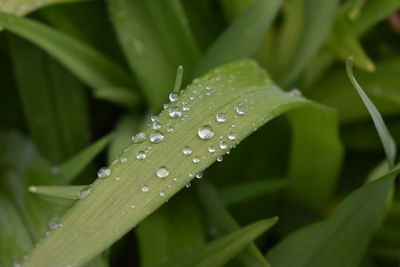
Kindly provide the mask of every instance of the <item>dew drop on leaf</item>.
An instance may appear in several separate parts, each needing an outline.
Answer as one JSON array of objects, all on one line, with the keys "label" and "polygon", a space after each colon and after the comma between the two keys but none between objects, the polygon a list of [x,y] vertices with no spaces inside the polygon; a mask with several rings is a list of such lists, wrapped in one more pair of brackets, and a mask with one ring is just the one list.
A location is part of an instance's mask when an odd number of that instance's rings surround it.
[{"label": "dew drop on leaf", "polygon": [[188,183],[184,186],[187,188],[189,188],[191,185],[191,183]]},{"label": "dew drop on leaf", "polygon": [[210,139],[214,136],[214,132],[212,127],[208,125],[206,125],[204,126],[199,128],[198,131],[198,135],[201,139],[205,140],[209,140]]},{"label": "dew drop on leaf", "polygon": [[222,123],[226,121],[226,115],[223,113],[219,113],[216,115],[216,119],[218,123],[219,122]]},{"label": "dew drop on leaf", "polygon": [[244,115],[247,111],[247,107],[245,105],[241,104],[240,104],[236,106],[235,107],[236,113],[239,115]]},{"label": "dew drop on leaf", "polygon": [[229,133],[228,135],[228,139],[234,141],[232,140],[236,140],[237,137],[235,133]]},{"label": "dew drop on leaf", "polygon": [[142,160],[146,159],[146,153],[143,151],[138,151],[136,155],[136,159],[138,160]]},{"label": "dew drop on leaf", "polygon": [[150,135],[150,141],[153,143],[159,143],[164,139],[164,135],[160,132],[158,131],[156,131]]},{"label": "dew drop on leaf", "polygon": [[204,173],[200,172],[196,174],[196,178],[200,179],[203,178],[203,174]]},{"label": "dew drop on leaf", "polygon": [[195,163],[199,163],[200,162],[200,158],[199,157],[195,157],[191,160]]},{"label": "dew drop on leaf", "polygon": [[149,192],[149,187],[147,185],[143,185],[142,187],[141,185],[141,191],[144,192]]},{"label": "dew drop on leaf", "polygon": [[166,196],[165,195],[165,192],[162,191],[158,194],[162,197]]},{"label": "dew drop on leaf", "polygon": [[100,168],[97,174],[99,179],[100,177],[101,179],[106,178],[111,175],[111,169],[107,168],[103,168],[105,167],[101,168]]},{"label": "dew drop on leaf", "polygon": [[82,199],[86,197],[90,194],[90,188],[82,190],[77,193],[77,197],[78,199]]},{"label": "dew drop on leaf", "polygon": [[180,109],[176,107],[171,107],[168,111],[169,116],[172,118],[177,118],[181,117],[182,113]]},{"label": "dew drop on leaf", "polygon": [[224,156],[221,155],[217,156],[216,160],[219,162],[222,162],[223,161],[223,157]]},{"label": "dew drop on leaf", "polygon": [[173,92],[169,95],[169,100],[172,102],[176,102],[178,100],[179,96],[177,93]]},{"label": "dew drop on leaf", "polygon": [[226,143],[222,141],[220,143],[220,148],[223,149],[227,149],[228,147],[227,143]]},{"label": "dew drop on leaf", "polygon": [[121,163],[124,163],[128,161],[128,158],[124,157],[121,157],[120,160]]},{"label": "dew drop on leaf", "polygon": [[136,134],[132,136],[132,142],[135,144],[141,143],[145,141],[147,137],[145,133],[143,132],[140,132],[136,133]]},{"label": "dew drop on leaf", "polygon": [[208,148],[208,151],[211,153],[215,152],[216,150],[214,146],[210,145]]},{"label": "dew drop on leaf", "polygon": [[169,170],[165,167],[161,167],[157,169],[156,173],[159,178],[164,178],[168,176],[169,174]]},{"label": "dew drop on leaf", "polygon": [[183,150],[183,154],[188,155],[190,155],[192,153],[192,149],[189,147],[184,147]]}]

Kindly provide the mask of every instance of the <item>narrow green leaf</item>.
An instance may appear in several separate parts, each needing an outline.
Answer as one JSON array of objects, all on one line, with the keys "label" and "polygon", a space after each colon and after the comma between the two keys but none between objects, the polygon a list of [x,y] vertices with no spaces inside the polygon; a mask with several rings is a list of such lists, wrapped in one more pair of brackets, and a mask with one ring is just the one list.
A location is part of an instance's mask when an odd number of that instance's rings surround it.
[{"label": "narrow green leaf", "polygon": [[[206,217],[209,218],[210,223],[211,223],[210,227],[215,230],[218,234],[213,238],[223,235],[228,234],[235,231],[240,229],[239,225],[230,214],[224,205],[221,197],[215,187],[205,182],[200,183],[202,184],[197,185],[197,192],[204,207],[206,213]],[[266,267],[270,266],[254,243],[250,243],[247,248],[243,249],[237,256],[238,261],[240,261],[244,266],[251,267]]]},{"label": "narrow green leaf", "polygon": [[[179,1],[175,0],[162,1],[148,0],[110,0],[108,2],[111,18],[123,49],[126,55],[131,68],[135,73],[146,97],[153,110],[159,109],[167,97],[171,90],[174,81],[176,68],[180,65],[184,66],[186,72],[191,73],[193,66],[199,55],[199,50],[190,32],[183,10]],[[153,72],[156,66],[157,71]]]},{"label": "narrow green leaf", "polygon": [[[109,97],[110,100],[126,106],[132,106],[137,99],[134,93],[130,88],[133,85],[131,76],[113,62],[85,44],[73,38],[36,21],[11,15],[6,13],[0,12],[0,25],[3,26],[8,30],[32,42],[44,50],[63,64],[73,73],[83,81],[94,89],[96,94]],[[112,97],[115,93],[116,99]]]},{"label": "narrow green leaf", "polygon": [[113,139],[113,134],[108,134],[89,146],[73,157],[64,163],[59,167],[59,173],[65,178],[66,182],[70,182],[98,155],[109,143]]},{"label": "narrow green leaf", "polygon": [[265,33],[272,23],[278,12],[282,2],[281,0],[255,0],[224,32],[210,47],[205,54],[199,61],[196,66],[195,75],[196,76],[227,62],[244,58],[251,56],[257,49],[260,45]]},{"label": "narrow green leaf", "polygon": [[240,184],[228,186],[221,190],[221,196],[223,199],[225,204],[232,205],[245,201],[249,199],[258,197],[264,195],[270,194],[275,192],[286,188],[294,182],[292,179],[276,178],[272,179],[260,179],[252,181],[240,183]]},{"label": "narrow green leaf", "polygon": [[41,1],[25,0],[2,0],[0,3],[0,11],[1,11],[21,16],[29,13],[37,9],[48,5],[61,3],[65,3],[83,1],[88,1],[86,0],[45,0]]},{"label": "narrow green leaf", "polygon": [[153,214],[146,218],[143,222],[139,224],[135,231],[139,250],[140,266],[145,267],[153,267],[179,257],[183,256],[188,253],[201,247],[205,242],[205,229],[199,208],[192,192],[181,192],[173,198],[165,205],[159,209]]},{"label": "narrow green leaf", "polygon": [[215,266],[216,267],[224,265],[246,246],[277,222],[277,218],[273,218],[271,219],[258,221],[224,236],[202,247],[183,257],[181,257],[169,263],[161,265],[163,267],[167,267],[171,266],[178,267],[194,266],[199,267]]},{"label": "narrow green leaf", "polygon": [[[74,204],[62,220],[64,227],[56,229],[52,234],[48,236],[33,250],[25,264],[27,266],[36,266],[44,264],[82,264],[102,251],[135,226],[149,214],[155,210],[190,181],[196,173],[201,172],[227,151],[220,147],[220,141],[226,142],[228,149],[235,145],[263,124],[281,114],[296,108],[314,106],[320,111],[328,110],[330,115],[335,117],[335,113],[300,97],[296,97],[282,91],[272,84],[268,76],[253,61],[245,60],[222,66],[197,79],[180,94],[178,101],[171,103],[173,108],[178,108],[185,119],[173,118],[175,110],[162,110],[157,122],[165,128],[155,131],[150,123],[144,130],[147,139],[131,145],[120,156],[128,159],[123,162],[115,162],[103,173],[108,179],[97,179],[92,185],[90,195]],[[218,113],[224,113],[229,123],[220,123],[215,120]],[[185,145],[192,149],[194,155],[188,156],[182,152]],[[146,160],[137,160],[137,152],[146,151]],[[211,154],[207,149],[211,144],[218,149]],[[230,126],[233,122],[236,126],[232,134]],[[173,131],[164,131],[171,126]],[[165,136],[162,141],[160,135]],[[53,253],[49,254],[49,248]],[[139,153],[140,158],[144,157]]]},{"label": "narrow green leaf", "polygon": [[350,58],[347,62],[346,66],[348,77],[360,96],[369,112],[382,143],[390,169],[392,169],[395,163],[397,146],[393,138],[387,128],[379,111],[368,97],[355,78],[353,74],[352,65],[352,61]]},{"label": "narrow green leaf", "polygon": [[279,82],[286,86],[290,85],[304,69],[324,42],[330,31],[334,21],[339,1],[337,0],[328,0],[324,1],[316,0],[296,0],[290,2],[286,5],[285,20],[278,46],[276,68],[278,69],[277,74]]},{"label": "narrow green leaf", "polygon": [[80,185],[76,186],[30,186],[28,189],[29,192],[36,194],[54,197],[68,199],[74,200],[78,199],[83,198],[82,196],[86,190],[89,187],[86,185]]},{"label": "narrow green leaf", "polygon": [[268,253],[268,258],[273,267],[285,267],[290,266],[303,267],[317,267],[358,266],[374,232],[378,227],[382,221],[386,213],[386,208],[390,193],[393,188],[394,180],[394,174],[400,173],[400,168],[385,176],[356,190],[343,200],[330,217],[325,221],[308,226],[297,231],[287,237]]},{"label": "narrow green leaf", "polygon": [[366,0],[350,0],[352,1],[347,1],[345,5],[346,12],[350,20],[353,20],[357,18],[363,6],[366,2]]}]

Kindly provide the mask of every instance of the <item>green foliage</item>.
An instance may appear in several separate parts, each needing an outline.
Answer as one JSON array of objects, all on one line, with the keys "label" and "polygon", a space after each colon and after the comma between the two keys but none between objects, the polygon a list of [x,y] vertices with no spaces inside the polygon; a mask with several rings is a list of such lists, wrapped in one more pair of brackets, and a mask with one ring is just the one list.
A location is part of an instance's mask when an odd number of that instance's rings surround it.
[{"label": "green foliage", "polygon": [[218,0],[119,0],[97,1],[57,0],[0,0],[0,267],[106,266],[202,266],[207,267],[324,266],[397,266],[400,261],[400,196],[396,175],[400,172],[396,154],[400,133],[400,73],[398,19],[399,0]]}]

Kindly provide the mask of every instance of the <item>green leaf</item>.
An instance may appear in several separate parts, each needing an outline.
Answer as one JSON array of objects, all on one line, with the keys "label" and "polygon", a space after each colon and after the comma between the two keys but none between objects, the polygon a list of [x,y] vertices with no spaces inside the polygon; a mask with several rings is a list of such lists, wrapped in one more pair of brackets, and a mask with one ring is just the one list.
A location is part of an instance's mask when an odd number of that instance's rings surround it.
[{"label": "green leaf", "polygon": [[23,18],[0,12],[0,25],[5,27],[8,30],[32,42],[54,57],[64,65],[80,79],[94,89],[94,94],[104,98],[105,97],[113,101],[126,106],[132,106],[137,99],[133,91],[128,87],[132,87],[132,78],[124,70],[104,56],[82,42],[38,22],[25,18]]},{"label": "green leaf", "polygon": [[286,188],[294,182],[292,179],[276,178],[271,179],[258,179],[253,181],[245,182],[235,185],[231,185],[226,187],[221,190],[221,196],[223,199],[225,204],[232,205],[245,201],[249,199],[258,197],[264,195],[270,194],[275,192]]},{"label": "green leaf", "polygon": [[199,267],[214,266],[223,266],[239,252],[250,243],[277,222],[277,218],[273,218],[271,219],[258,221],[224,236],[202,247],[183,257],[178,258],[170,263],[164,264],[159,267],[166,267],[172,266],[176,267],[193,266]]},{"label": "green leaf", "polygon": [[[39,266],[43,264],[82,264],[109,246],[141,221],[187,184],[196,174],[209,166],[220,156],[227,151],[219,146],[221,141],[226,142],[228,149],[237,144],[248,135],[266,122],[283,113],[301,107],[307,107],[315,105],[302,97],[295,97],[278,89],[264,72],[253,61],[245,60],[222,66],[197,79],[180,94],[178,101],[171,103],[171,107],[179,109],[184,119],[170,117],[168,112],[176,110],[164,109],[158,117],[158,124],[163,125],[157,134],[150,123],[144,130],[147,139],[128,147],[121,156],[128,159],[123,162],[116,162],[109,167],[109,175],[107,179],[98,179],[92,185],[90,194],[85,198],[75,203],[62,220],[64,227],[57,229],[47,237],[33,250],[25,264],[27,266]],[[217,113],[224,113],[228,121],[224,123],[216,122]],[[194,154],[189,156],[182,153],[184,146],[189,146]],[[139,151],[146,151],[146,160],[136,160]],[[165,136],[159,145],[154,143],[161,132]],[[157,170],[163,177],[167,173],[163,166],[169,170],[167,178],[157,178]],[[335,113],[317,105],[318,111],[326,110],[335,118]],[[207,149],[211,144],[217,148],[214,153],[210,153]],[[235,138],[227,137],[231,131],[235,134]],[[213,134],[209,140],[211,134],[208,126],[212,127]],[[164,130],[170,127],[174,128],[172,132]],[[229,128],[233,124],[237,126],[233,129]],[[53,253],[49,254],[49,248]]]},{"label": "green leaf", "polygon": [[390,169],[392,169],[395,163],[397,146],[393,138],[387,128],[379,111],[368,97],[355,78],[353,74],[352,67],[352,61],[350,58],[347,62],[346,66],[348,77],[360,96],[369,112],[373,121],[382,143]]},{"label": "green leaf", "polygon": [[57,163],[72,155],[88,142],[89,138],[89,132],[88,111],[86,105],[86,97],[83,86],[63,68],[38,49],[25,41],[19,38],[11,36],[9,40],[14,67],[14,72],[25,117],[28,125],[29,131],[41,153],[49,159],[52,163]]},{"label": "green leaf", "polygon": [[[148,0],[110,0],[108,3],[112,21],[131,68],[135,73],[146,97],[148,102],[153,110],[158,110],[166,99],[172,88],[175,76],[175,70],[179,65],[183,65],[187,73],[191,73],[193,66],[199,55],[199,50],[189,30],[183,10],[179,1],[175,0],[162,1]],[[153,72],[156,66],[157,71]]]},{"label": "green leaf", "polygon": [[2,0],[1,3],[0,7],[0,11],[1,11],[21,16],[29,13],[39,8],[49,5],[61,3],[65,3],[81,1],[86,1],[84,0],[45,0],[41,1],[27,0]]},{"label": "green leaf", "polygon": [[29,192],[36,194],[60,198],[75,200],[85,197],[83,195],[90,192],[91,191],[87,191],[88,187],[87,185],[79,185],[77,186],[30,186],[28,189]]},{"label": "green leaf", "polygon": [[324,1],[316,0],[295,0],[288,3],[285,7],[285,18],[278,46],[280,48],[276,51],[277,59],[276,64],[278,81],[286,86],[290,85],[304,69],[324,42],[330,31],[334,21],[339,1],[337,0],[328,0]]},{"label": "green leaf", "polygon": [[287,237],[282,241],[268,253],[268,257],[273,267],[288,266],[305,267],[322,266],[326,267],[349,266],[358,266],[375,230],[376,230],[382,221],[386,213],[386,209],[389,196],[394,184],[394,174],[399,173],[400,169],[398,169],[385,176],[356,190],[343,200],[330,217],[325,221],[308,226],[297,231]]},{"label": "green leaf", "polygon": [[[224,205],[223,201],[215,187],[205,182],[201,182],[197,187],[197,192],[204,207],[206,215],[206,218],[209,218],[210,224],[210,228],[215,229],[213,230],[218,233],[214,237],[218,237],[240,229],[240,226],[230,214]],[[247,248],[243,249],[237,256],[237,260],[241,262],[243,266],[252,267],[259,267],[263,266],[266,267],[270,266],[265,259],[257,247],[254,243],[250,243]]]},{"label": "green leaf", "polygon": [[236,18],[234,22],[228,27],[210,47],[196,65],[195,77],[196,76],[227,62],[244,58],[251,56],[257,49],[260,45],[263,38],[266,32],[272,23],[278,12],[282,2],[281,0],[255,0],[240,16]]},{"label": "green leaf", "polygon": [[148,217],[141,223],[140,223],[135,231],[139,249],[140,261],[140,266],[147,267],[156,266],[182,256],[201,247],[205,242],[205,229],[199,208],[195,200],[194,195],[189,192],[181,192],[154,213]]},{"label": "green leaf", "polygon": [[89,146],[61,165],[59,167],[59,172],[65,179],[67,183],[72,181],[96,156],[106,147],[113,138],[113,134],[108,134]]}]

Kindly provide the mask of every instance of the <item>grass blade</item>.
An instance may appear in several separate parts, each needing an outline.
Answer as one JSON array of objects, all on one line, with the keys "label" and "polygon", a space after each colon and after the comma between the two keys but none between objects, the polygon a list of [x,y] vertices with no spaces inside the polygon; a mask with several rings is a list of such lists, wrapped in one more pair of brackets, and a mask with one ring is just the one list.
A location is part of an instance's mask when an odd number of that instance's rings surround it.
[{"label": "grass blade", "polygon": [[[128,88],[133,86],[132,78],[124,70],[104,56],[83,43],[45,25],[32,20],[11,15],[6,13],[0,12],[0,25],[5,27],[8,30],[32,42],[44,50],[63,64],[73,73],[84,82],[93,88],[95,95],[106,96],[113,101],[126,106],[132,106],[136,101],[134,92]],[[112,98],[114,94],[118,97]]]},{"label": "grass blade", "polygon": [[[183,10],[179,1],[174,0],[168,1],[142,0],[110,0],[108,3],[112,20],[121,44],[131,68],[137,76],[148,102],[153,110],[159,109],[164,101],[165,101],[173,86],[176,68],[180,65],[184,66],[186,72],[191,73],[193,66],[199,55],[199,50],[189,30]],[[157,67],[157,71],[153,72],[155,66]]]},{"label": "grass blade", "polygon": [[107,146],[113,137],[113,134],[108,134],[86,148],[72,158],[67,161],[61,165],[60,165],[59,169],[59,173],[64,177],[67,183],[71,182],[101,151]]},{"label": "grass blade", "polygon": [[[197,186],[197,192],[205,210],[206,216],[209,220],[212,228],[218,233],[214,238],[223,235],[233,232],[240,229],[239,225],[225,207],[221,197],[218,193],[217,189],[210,184],[203,182]],[[250,243],[247,247],[237,254],[236,258],[243,266],[252,267],[266,267],[270,266],[267,262],[262,254],[254,243]]]},{"label": "grass blade", "polygon": [[0,11],[1,11],[21,16],[29,13],[42,7],[49,5],[61,3],[66,3],[84,1],[88,1],[86,0],[47,0],[41,1],[19,0],[4,0],[1,2]]},{"label": "grass blade", "polygon": [[224,32],[210,47],[205,54],[199,61],[196,67],[195,76],[196,76],[227,62],[244,58],[251,56],[257,49],[260,45],[265,33],[272,23],[278,12],[282,2],[281,0],[255,0]]},{"label": "grass blade", "polygon": [[339,1],[335,0],[320,1],[318,0],[296,0],[287,5],[285,25],[283,25],[282,34],[279,43],[279,51],[277,51],[277,65],[278,81],[286,86],[290,85],[304,69],[309,62],[324,42],[329,33],[334,21]]},{"label": "grass blade", "polygon": [[[151,137],[129,147],[121,156],[127,158],[127,162],[116,162],[104,173],[107,179],[97,179],[92,185],[90,195],[79,201],[67,212],[62,221],[64,227],[56,229],[52,234],[42,240],[29,256],[24,266],[39,266],[43,264],[82,264],[106,248],[131,229],[178,191],[199,172],[211,165],[220,156],[226,152],[224,148],[217,149],[214,154],[207,151],[208,146],[220,147],[220,141],[225,142],[229,148],[238,143],[261,125],[285,112],[298,108],[315,105],[304,98],[294,97],[280,90],[272,84],[268,76],[253,61],[245,60],[222,66],[197,79],[180,94],[179,101],[173,103],[172,107],[180,109],[183,120],[173,117],[168,109],[160,113],[157,123],[165,127],[155,132],[150,123],[144,131],[145,136]],[[224,113],[229,120],[229,124],[218,123],[215,118],[217,113]],[[188,156],[181,152],[186,145],[194,151],[193,156]],[[237,137],[228,139],[231,123],[236,125],[234,132]],[[146,160],[136,160],[139,151],[147,151]],[[161,146],[153,143],[159,141],[161,133],[164,137]],[[172,133],[163,129],[173,127]],[[165,176],[168,172],[168,177],[161,179],[156,176]],[[187,104],[190,110],[181,108]],[[211,134],[209,125],[214,133],[209,140]],[[222,140],[213,136],[223,136]],[[165,165],[169,172],[162,168]],[[49,248],[53,253],[49,254]]]},{"label": "grass blade", "polygon": [[80,193],[88,188],[88,186],[84,185],[79,185],[77,186],[30,186],[28,189],[29,192],[36,194],[54,197],[67,199],[76,200],[82,198]]},{"label": "grass blade", "polygon": [[194,266],[198,267],[215,266],[222,266],[235,256],[235,255],[260,235],[267,230],[277,222],[277,218],[271,218],[273,219],[264,220],[256,222],[233,232],[222,237],[187,255],[169,263],[161,265],[160,267],[177,267]]},{"label": "grass blade", "polygon": [[390,169],[392,169],[395,163],[397,146],[393,138],[387,128],[379,111],[368,97],[355,78],[353,74],[352,65],[352,61],[350,58],[347,62],[346,67],[347,73],[350,80],[360,96],[369,112],[373,121],[382,143]]},{"label": "grass blade", "polygon": [[343,200],[330,217],[325,221],[305,227],[288,236],[269,252],[268,257],[273,267],[289,266],[306,267],[322,266],[326,267],[347,266],[358,266],[365,252],[374,232],[382,221],[386,213],[387,202],[394,183],[394,174],[399,173],[400,169],[398,169],[385,176],[356,190]]}]

